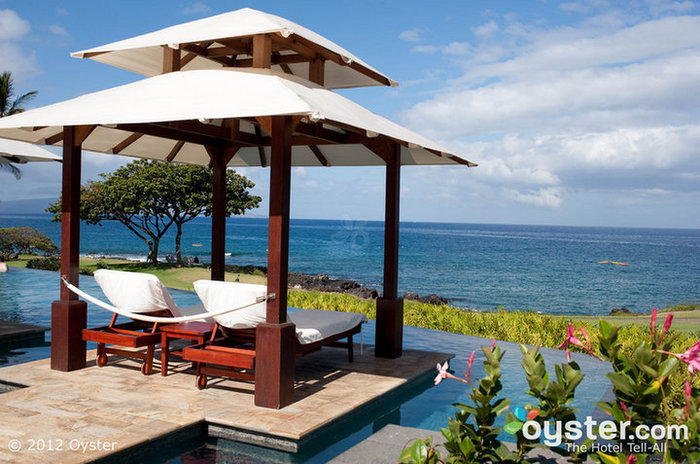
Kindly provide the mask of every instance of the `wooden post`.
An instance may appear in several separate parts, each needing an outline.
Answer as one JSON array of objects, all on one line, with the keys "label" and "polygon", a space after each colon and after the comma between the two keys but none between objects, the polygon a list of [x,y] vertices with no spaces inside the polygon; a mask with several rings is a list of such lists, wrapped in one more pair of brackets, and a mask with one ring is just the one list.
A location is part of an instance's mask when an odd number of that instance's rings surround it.
[{"label": "wooden post", "polygon": [[[72,284],[78,287],[79,277],[80,190],[81,174],[81,143],[80,136],[76,136],[76,127],[64,127],[63,144],[61,233],[61,274]],[[86,345],[82,338],[82,329],[87,328],[87,304],[82,301],[61,282],[60,299],[52,303],[51,331],[51,368],[55,370],[70,371],[86,367]]]},{"label": "wooden post", "polygon": [[398,274],[400,183],[400,169],[401,165],[400,154],[401,147],[398,143],[393,142],[392,150],[388,157],[386,167],[385,224],[383,294],[377,301],[377,312],[375,342],[375,353],[376,357],[395,358],[401,356],[402,352],[403,318],[403,299],[398,297]]},{"label": "wooden post", "polygon": [[212,162],[213,191],[212,206],[212,236],[211,259],[211,280],[225,281],[225,261],[226,213],[226,173],[227,169],[223,157],[223,150],[219,149],[211,149],[210,154]]},{"label": "wooden post", "polygon": [[295,363],[294,343],[295,331],[294,324],[287,322],[287,296],[290,200],[292,132],[292,116],[273,116],[271,123],[271,147],[268,248],[268,271],[267,290],[268,296],[266,322],[256,327],[255,405],[273,408],[281,408],[293,402]]},{"label": "wooden post", "polygon": [[323,86],[324,82],[325,61],[322,57],[317,57],[317,58],[309,62],[309,79],[310,81]]},{"label": "wooden post", "polygon": [[252,67],[257,68],[264,68],[268,69],[271,67],[272,47],[272,40],[270,36],[263,34],[258,34],[253,36],[253,48],[252,52],[253,58],[253,62]]},{"label": "wooden post", "polygon": [[163,46],[163,66],[162,73],[165,74],[166,73],[180,71],[181,67],[181,53],[180,49],[174,49],[168,46]]}]

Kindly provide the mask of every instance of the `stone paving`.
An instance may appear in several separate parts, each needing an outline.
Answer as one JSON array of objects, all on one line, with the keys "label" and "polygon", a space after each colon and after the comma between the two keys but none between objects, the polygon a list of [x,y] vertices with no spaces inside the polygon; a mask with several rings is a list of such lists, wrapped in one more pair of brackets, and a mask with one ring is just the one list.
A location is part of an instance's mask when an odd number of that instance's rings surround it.
[{"label": "stone paving", "polygon": [[239,440],[291,451],[308,436],[356,409],[428,375],[437,362],[450,358],[450,354],[420,351],[405,351],[403,356],[394,360],[375,358],[372,350],[365,347],[364,355],[355,357],[355,363],[347,363],[346,350],[329,348],[297,360],[296,402],[280,410],[254,407],[253,384],[211,377],[207,389],[200,391],[195,388],[192,365],[172,360],[169,376],[161,377],[158,362],[151,376],[141,375],[137,361],[111,356],[107,366],[99,369],[94,363],[94,352],[89,352],[88,368],[68,373],[50,370],[48,359],[0,369],[0,381],[28,386],[0,395],[0,462],[26,463],[43,462],[87,462],[148,442],[166,434],[204,421],[223,437],[228,432]]}]

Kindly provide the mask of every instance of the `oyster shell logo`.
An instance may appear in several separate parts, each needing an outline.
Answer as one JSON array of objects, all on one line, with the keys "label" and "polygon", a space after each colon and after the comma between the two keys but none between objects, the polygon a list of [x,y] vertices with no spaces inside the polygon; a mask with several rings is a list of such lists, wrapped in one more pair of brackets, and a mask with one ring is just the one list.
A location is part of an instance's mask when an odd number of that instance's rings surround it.
[{"label": "oyster shell logo", "polygon": [[514,410],[513,414],[508,415],[509,422],[505,425],[504,430],[508,433],[514,435],[521,430],[523,426],[527,421],[535,419],[539,414],[539,410],[534,408],[529,410],[527,410],[518,406]]}]

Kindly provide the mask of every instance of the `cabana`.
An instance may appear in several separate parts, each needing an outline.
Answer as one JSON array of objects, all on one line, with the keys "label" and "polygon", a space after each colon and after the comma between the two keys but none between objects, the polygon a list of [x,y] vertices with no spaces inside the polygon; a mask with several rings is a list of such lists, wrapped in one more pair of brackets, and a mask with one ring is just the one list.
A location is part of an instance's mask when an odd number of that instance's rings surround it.
[{"label": "cabana", "polygon": [[[78,281],[80,171],[82,150],[209,166],[213,173],[212,254],[211,280],[224,280],[225,202],[225,173],[227,167],[256,166],[270,167],[267,304],[266,322],[257,326],[256,338],[258,366],[255,372],[255,405],[280,409],[294,400],[294,325],[287,320],[287,289],[291,166],[386,166],[385,227],[383,292],[377,303],[375,355],[394,359],[402,354],[403,300],[398,295],[398,264],[400,169],[402,165],[475,165],[441,146],[358,105],[328,88],[368,85],[395,85],[391,80],[330,41],[287,20],[249,9],[245,9],[173,27],[76,54],[154,77],[0,119],[0,137],[63,147],[61,273],[75,286]],[[67,371],[84,368],[86,353],[80,330],[86,327],[86,305],[62,284],[60,299],[52,304],[51,368]]]}]

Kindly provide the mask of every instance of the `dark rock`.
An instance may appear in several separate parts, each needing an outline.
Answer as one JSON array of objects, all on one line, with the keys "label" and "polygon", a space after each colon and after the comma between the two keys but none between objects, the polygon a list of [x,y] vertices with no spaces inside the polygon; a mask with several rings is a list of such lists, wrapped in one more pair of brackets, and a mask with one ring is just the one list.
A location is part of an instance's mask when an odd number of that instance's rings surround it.
[{"label": "dark rock", "polygon": [[418,298],[418,301],[425,303],[436,305],[445,305],[449,302],[444,298],[436,294],[431,294],[420,298]]},{"label": "dark rock", "polygon": [[419,300],[419,295],[413,292],[408,292],[403,295],[404,300]]},{"label": "dark rock", "polygon": [[609,316],[619,315],[628,314],[632,314],[630,310],[629,309],[625,307],[620,307],[622,308],[614,308],[610,311]]},{"label": "dark rock", "polygon": [[342,293],[347,293],[361,298],[370,299],[375,299],[380,295],[376,289],[364,287],[357,282],[352,280],[332,279],[323,273],[316,276],[298,273],[289,273],[288,278],[288,287],[314,291]]}]

